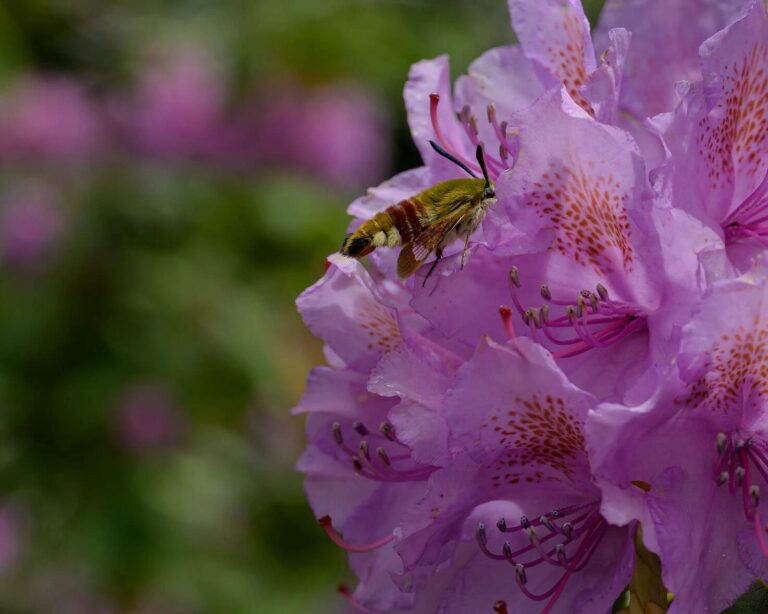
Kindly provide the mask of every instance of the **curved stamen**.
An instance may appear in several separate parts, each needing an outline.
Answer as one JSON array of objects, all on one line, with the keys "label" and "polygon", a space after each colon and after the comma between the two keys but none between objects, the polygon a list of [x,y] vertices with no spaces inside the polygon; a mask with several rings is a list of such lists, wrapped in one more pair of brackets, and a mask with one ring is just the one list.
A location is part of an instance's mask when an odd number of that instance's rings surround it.
[{"label": "curved stamen", "polygon": [[441,146],[448,152],[474,171],[481,172],[479,165],[477,163],[467,159],[460,154],[449,142],[443,133],[439,122],[438,111],[440,96],[435,93],[429,95],[430,101],[430,117],[434,133]]},{"label": "curved stamen", "polygon": [[349,544],[337,533],[333,527],[331,517],[326,515],[317,520],[319,525],[323,528],[330,538],[336,545],[349,552],[354,553],[364,553],[376,550],[390,543],[395,539],[395,535],[393,534],[366,545],[355,545]]},{"label": "curved stamen", "polygon": [[[543,335],[547,341],[565,349],[552,352],[556,358],[566,358],[576,356],[592,349],[607,347],[634,333],[645,329],[647,324],[645,313],[639,306],[611,300],[607,290],[602,284],[598,284],[595,292],[583,290],[577,295],[575,303],[554,297],[548,285],[540,285],[540,294],[546,302],[540,309],[532,308],[526,309],[518,297],[518,290],[522,287],[518,268],[513,266],[509,273],[509,290],[514,305],[530,332],[533,339],[539,341],[539,336]],[[562,338],[554,334],[556,330],[560,330],[570,328],[577,336],[566,338]],[[550,307],[566,307],[566,313],[557,317],[551,317]]]}]

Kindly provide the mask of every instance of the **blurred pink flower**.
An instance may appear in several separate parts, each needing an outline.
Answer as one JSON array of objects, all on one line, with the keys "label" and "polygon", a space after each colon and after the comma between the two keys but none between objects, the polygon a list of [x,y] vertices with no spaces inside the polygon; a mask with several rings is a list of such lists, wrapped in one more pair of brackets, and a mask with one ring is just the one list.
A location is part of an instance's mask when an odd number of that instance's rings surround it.
[{"label": "blurred pink flower", "polygon": [[127,449],[144,450],[164,448],[173,445],[180,439],[184,426],[183,414],[169,390],[159,384],[138,384],[127,389],[119,400],[116,428],[119,440]]},{"label": "blurred pink flower", "polygon": [[280,88],[264,100],[260,106],[254,123],[256,147],[263,162],[268,165],[283,166],[313,174],[337,185],[359,188],[379,179],[388,172],[391,156],[386,117],[370,95],[358,88],[336,83],[309,93],[296,86]]},{"label": "blurred pink flower", "polygon": [[15,81],[8,90],[0,95],[0,157],[7,159],[55,158],[69,161],[86,157],[96,151],[103,136],[99,112],[80,84],[67,76],[41,76],[29,75]]},{"label": "blurred pink flower", "polygon": [[205,50],[191,45],[178,45],[158,52],[161,58],[158,62],[150,64],[139,78],[133,100],[129,102],[120,102],[115,105],[117,120],[124,130],[123,138],[132,146],[142,152],[163,157],[206,158],[221,153],[226,131],[223,122],[223,110],[226,92],[223,75],[217,61]]},{"label": "blurred pink flower", "polygon": [[64,213],[57,195],[44,183],[31,182],[19,186],[3,196],[3,202],[0,206],[0,250],[7,265],[17,270],[28,270],[44,268],[54,256],[64,234],[65,222]]}]

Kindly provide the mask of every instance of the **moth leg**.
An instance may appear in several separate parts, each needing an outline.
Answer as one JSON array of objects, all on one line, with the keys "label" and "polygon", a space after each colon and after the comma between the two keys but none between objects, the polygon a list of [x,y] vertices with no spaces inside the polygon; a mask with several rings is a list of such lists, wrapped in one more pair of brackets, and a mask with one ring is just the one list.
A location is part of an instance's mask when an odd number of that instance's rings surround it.
[{"label": "moth leg", "polygon": [[433,263],[423,281],[422,286],[423,288],[425,285],[427,280],[430,276],[436,267],[439,261],[442,257],[442,249],[437,249],[435,252],[436,257]]},{"label": "moth leg", "polygon": [[462,254],[460,269],[463,270],[465,264],[466,254],[468,249],[470,237],[471,237],[471,232],[468,231],[466,237]]}]

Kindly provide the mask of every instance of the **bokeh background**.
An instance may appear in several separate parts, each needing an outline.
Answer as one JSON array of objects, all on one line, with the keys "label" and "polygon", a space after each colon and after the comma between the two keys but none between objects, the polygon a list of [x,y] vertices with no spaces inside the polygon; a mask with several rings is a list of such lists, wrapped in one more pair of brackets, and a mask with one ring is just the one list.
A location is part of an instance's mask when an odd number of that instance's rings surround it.
[{"label": "bokeh background", "polygon": [[[345,559],[317,527],[293,467],[303,445],[302,421],[288,414],[301,395],[308,370],[322,359],[321,346],[304,328],[294,309],[294,297],[322,274],[325,256],[338,248],[347,225],[346,204],[367,187],[420,162],[406,127],[401,92],[411,62],[449,52],[455,76],[486,48],[513,42],[504,0],[0,0],[0,613],[332,613],[345,609],[334,587],[349,579]],[[585,2],[593,21],[601,1]]]}]

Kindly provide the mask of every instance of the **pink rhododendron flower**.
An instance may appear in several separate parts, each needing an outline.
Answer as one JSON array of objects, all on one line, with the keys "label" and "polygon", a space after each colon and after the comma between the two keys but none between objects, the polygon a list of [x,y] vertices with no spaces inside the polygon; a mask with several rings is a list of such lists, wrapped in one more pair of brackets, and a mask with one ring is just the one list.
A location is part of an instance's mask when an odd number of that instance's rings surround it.
[{"label": "pink rhododendron flower", "polygon": [[103,142],[104,132],[101,114],[81,85],[69,77],[59,76],[36,76],[30,75],[12,82],[0,98],[0,157],[6,160],[23,161],[37,161],[41,158],[61,162],[70,162],[92,155],[98,151]]},{"label": "pink rhododendron flower", "polygon": [[[297,412],[307,413],[308,448],[299,462],[312,508],[331,539],[347,551],[360,584],[341,593],[362,612],[606,613],[633,577],[636,538],[660,557],[665,585],[675,596],[670,612],[719,612],[768,571],[768,534],[760,494],[768,475],[768,441],[762,418],[768,348],[763,315],[766,276],[762,220],[768,160],[768,97],[762,95],[768,63],[760,52],[768,39],[767,19],[762,2],[736,2],[726,8],[707,0],[676,3],[665,22],[655,1],[610,2],[601,26],[597,56],[580,3],[573,0],[510,0],[509,7],[521,45],[490,50],[451,88],[446,57],[414,65],[404,91],[409,124],[425,165],[392,178],[351,203],[352,227],[440,182],[467,175],[450,157],[479,174],[475,149],[482,148],[497,200],[469,240],[466,265],[458,242],[404,281],[396,276],[397,249],[383,247],[372,252],[370,268],[335,254],[324,277],[299,297],[299,310],[311,331],[325,342],[328,366],[313,370]],[[656,52],[689,12],[696,14],[685,36]],[[643,53],[664,66],[641,65]],[[642,88],[657,69],[658,83]]]},{"label": "pink rhododendron flower", "polygon": [[177,44],[155,50],[158,59],[147,66],[139,76],[132,100],[114,101],[113,110],[124,140],[137,150],[146,154],[162,157],[214,160],[227,155],[228,129],[224,112],[226,103],[224,75],[218,61],[203,48],[190,44]]},{"label": "pink rhododendron flower", "polygon": [[340,84],[331,84],[311,92],[299,86],[279,86],[265,89],[268,93],[254,107],[255,115],[241,132],[247,135],[255,155],[262,164],[291,168],[307,172],[337,185],[359,187],[378,179],[388,169],[391,156],[386,117],[370,95],[360,89]]}]

